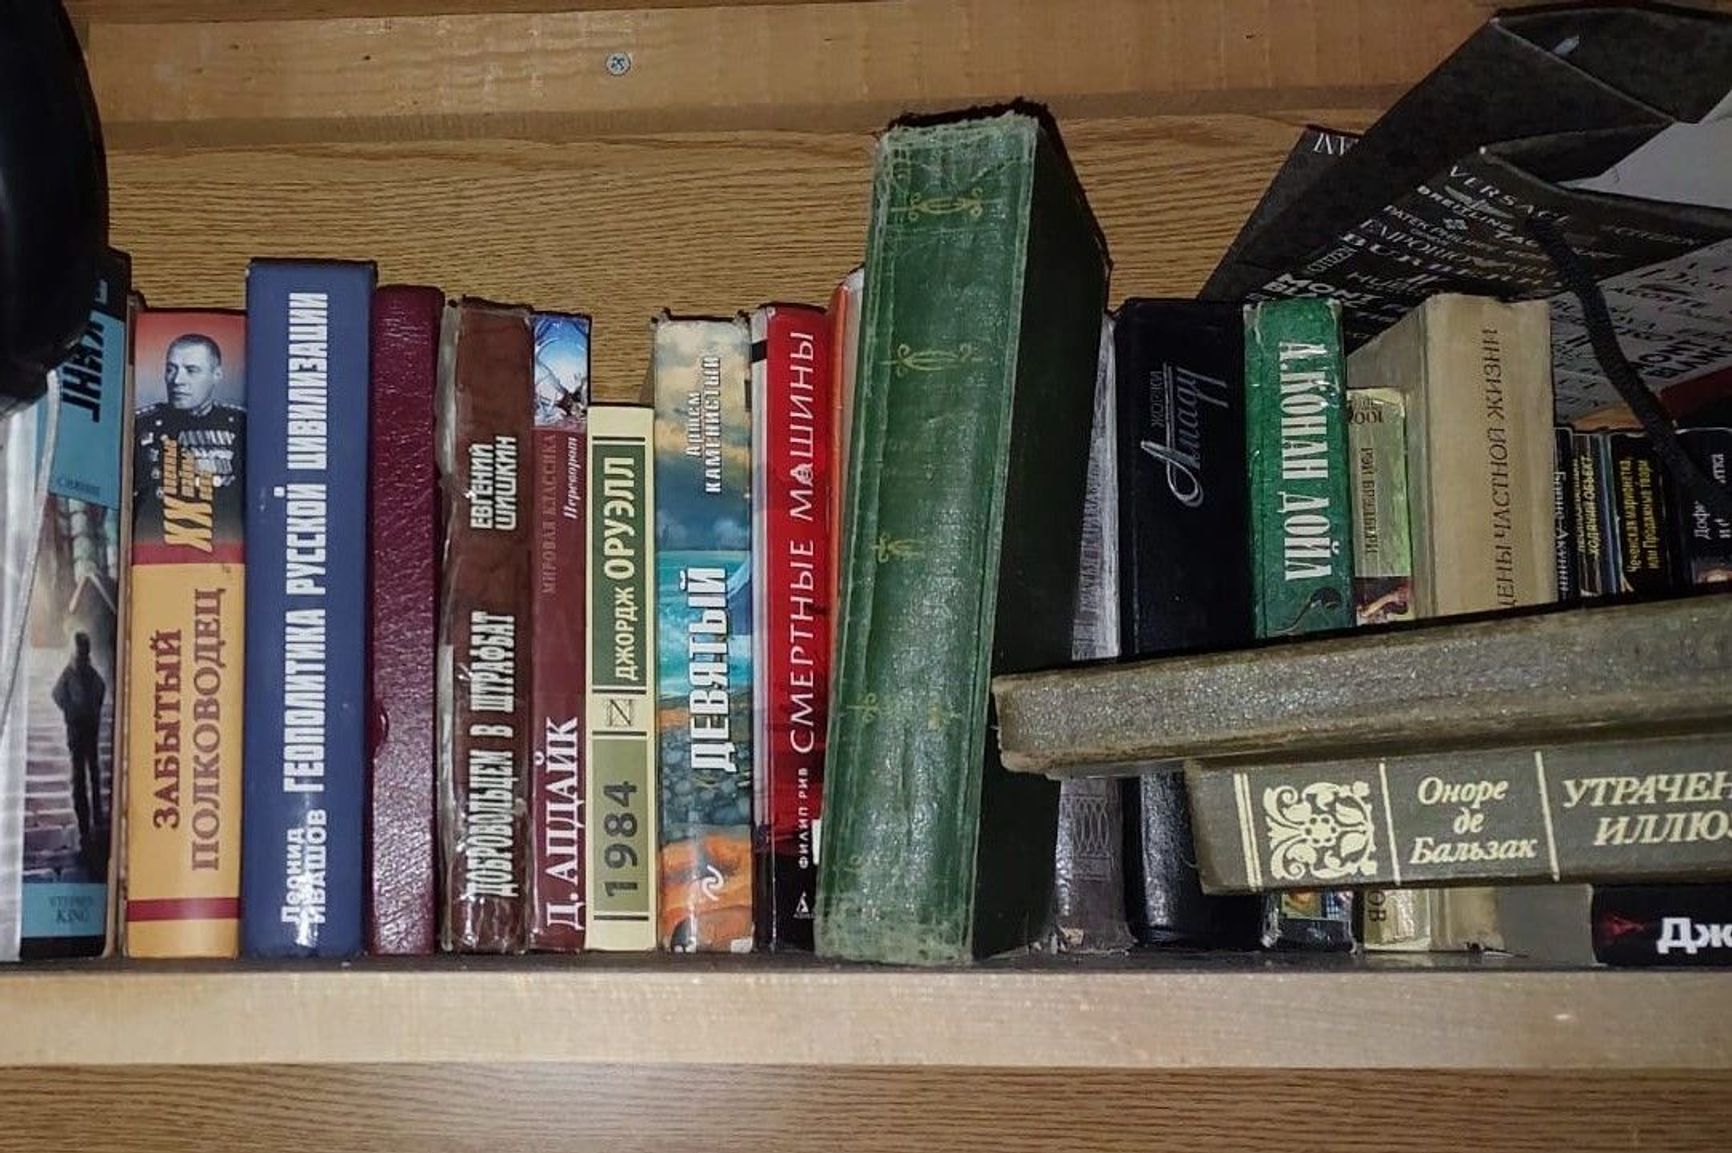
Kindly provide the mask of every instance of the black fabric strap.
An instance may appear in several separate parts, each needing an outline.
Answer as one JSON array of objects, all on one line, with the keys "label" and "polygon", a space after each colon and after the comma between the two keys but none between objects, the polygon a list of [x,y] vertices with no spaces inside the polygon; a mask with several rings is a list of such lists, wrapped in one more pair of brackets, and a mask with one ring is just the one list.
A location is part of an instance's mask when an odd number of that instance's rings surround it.
[{"label": "black fabric strap", "polygon": [[1605,298],[1589,266],[1549,221],[1531,215],[1525,225],[1552,263],[1563,285],[1579,302],[1592,349],[1602,371],[1640,423],[1658,457],[1680,487],[1718,519],[1732,522],[1732,492],[1714,480],[1689,454],[1656,396],[1644,383],[1621,350]]}]

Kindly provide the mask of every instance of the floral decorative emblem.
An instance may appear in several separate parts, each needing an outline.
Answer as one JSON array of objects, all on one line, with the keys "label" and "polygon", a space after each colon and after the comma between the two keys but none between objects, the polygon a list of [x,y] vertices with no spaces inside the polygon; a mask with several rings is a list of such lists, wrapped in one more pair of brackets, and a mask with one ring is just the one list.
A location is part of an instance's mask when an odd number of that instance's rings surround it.
[{"label": "floral decorative emblem", "polygon": [[1285,880],[1332,882],[1375,876],[1378,870],[1370,786],[1366,781],[1349,783],[1315,782],[1300,788],[1288,784],[1264,789],[1263,808],[1268,827],[1267,838],[1271,852],[1270,873]]},{"label": "floral decorative emblem", "polygon": [[908,343],[899,343],[889,362],[898,378],[905,376],[910,372],[931,373],[940,372],[954,367],[980,362],[983,354],[970,342],[961,342],[955,349],[937,348],[914,349]]},{"label": "floral decorative emblem", "polygon": [[874,544],[874,551],[877,562],[881,564],[896,560],[909,560],[922,556],[917,540],[902,538],[894,538],[886,534],[880,534]]},{"label": "floral decorative emblem", "polygon": [[904,209],[908,221],[914,221],[924,217],[940,217],[965,214],[969,219],[980,219],[988,203],[980,189],[975,188],[966,193],[954,196],[924,197],[918,193],[912,194]]}]

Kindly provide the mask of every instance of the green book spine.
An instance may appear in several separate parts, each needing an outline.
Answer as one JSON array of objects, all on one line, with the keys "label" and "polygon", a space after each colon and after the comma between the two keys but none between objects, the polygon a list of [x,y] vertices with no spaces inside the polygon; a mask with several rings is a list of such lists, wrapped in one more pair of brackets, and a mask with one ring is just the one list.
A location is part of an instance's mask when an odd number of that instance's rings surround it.
[{"label": "green book spine", "polygon": [[1260,637],[1285,636],[1353,625],[1354,611],[1350,504],[1343,366],[1339,334],[1339,308],[1329,300],[1298,299],[1248,305],[1246,311],[1247,448],[1249,457],[1255,628]]},{"label": "green book spine", "polygon": [[585,741],[587,846],[587,948],[597,950],[652,951],[657,944],[655,687],[656,683],[653,412],[644,406],[596,405],[589,412],[586,615],[587,685]]},{"label": "green book spine", "polygon": [[657,617],[660,642],[658,700],[660,796],[660,944],[677,952],[749,952],[754,942],[752,848],[752,652],[750,336],[746,321],[662,318],[654,326]]},{"label": "green book spine", "polygon": [[1405,413],[1402,394],[1390,388],[1349,389],[1349,443],[1353,491],[1353,555],[1356,623],[1363,625],[1413,619],[1413,569],[1409,516]]},{"label": "green book spine", "polygon": [[836,686],[829,736],[816,932],[821,954],[887,962],[945,964],[1026,944],[1043,930],[1050,900],[1057,794],[1052,782],[1012,777],[987,748],[989,673],[1067,663],[1105,275],[1104,249],[1079,187],[1037,119],[1016,113],[937,125],[893,127],[877,150],[859,370],[849,455]]}]

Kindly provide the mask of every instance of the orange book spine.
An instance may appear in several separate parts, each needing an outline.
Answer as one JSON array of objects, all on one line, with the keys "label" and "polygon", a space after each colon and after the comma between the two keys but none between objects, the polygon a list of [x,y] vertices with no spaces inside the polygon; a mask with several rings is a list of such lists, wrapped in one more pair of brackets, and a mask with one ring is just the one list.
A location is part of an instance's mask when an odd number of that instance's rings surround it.
[{"label": "orange book spine", "polygon": [[127,649],[125,949],[133,957],[232,957],[238,952],[244,616],[244,317],[238,313],[145,312],[139,313],[134,342],[133,521]]}]

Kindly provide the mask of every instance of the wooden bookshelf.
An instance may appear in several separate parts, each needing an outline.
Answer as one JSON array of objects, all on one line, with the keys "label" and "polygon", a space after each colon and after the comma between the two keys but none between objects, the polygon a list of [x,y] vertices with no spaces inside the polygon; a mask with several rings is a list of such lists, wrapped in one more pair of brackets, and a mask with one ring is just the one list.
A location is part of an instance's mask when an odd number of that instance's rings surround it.
[{"label": "wooden bookshelf", "polygon": [[[154,301],[186,306],[239,306],[245,260],[257,254],[373,258],[384,278],[595,313],[595,384],[604,398],[634,393],[647,364],[646,318],[658,308],[725,313],[773,298],[821,301],[862,252],[872,130],[894,114],[1030,96],[1055,109],[1115,256],[1113,296],[1194,293],[1306,122],[1361,128],[1501,5],[1494,0],[332,0],[68,0],[91,66],[109,144],[115,242],[133,252],[138,286]],[[1614,973],[1481,965],[1419,968],[1316,960],[1224,958],[997,965],[971,971],[905,972],[764,960],[586,959],[301,967],[89,965],[0,971],[0,1150],[228,1148],[857,1150],[1440,1149],[1721,1150],[1732,1122],[1732,985],[1722,973]]]}]

